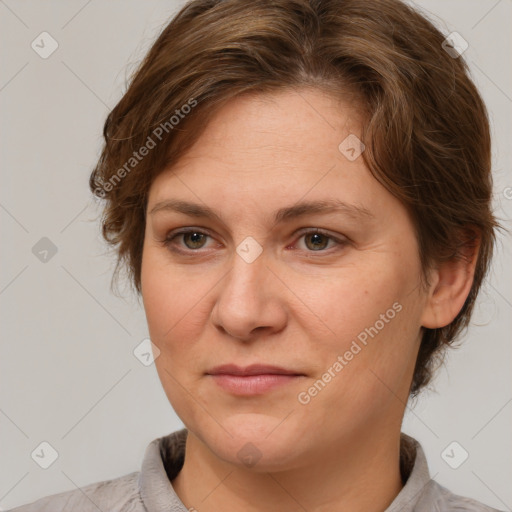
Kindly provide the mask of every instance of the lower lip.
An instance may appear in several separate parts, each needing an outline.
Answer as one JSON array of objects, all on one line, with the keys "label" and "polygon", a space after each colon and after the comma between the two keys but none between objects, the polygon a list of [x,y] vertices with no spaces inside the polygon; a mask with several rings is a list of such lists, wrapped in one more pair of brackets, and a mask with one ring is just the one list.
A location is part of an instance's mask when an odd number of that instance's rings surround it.
[{"label": "lower lip", "polygon": [[218,386],[229,392],[236,395],[255,395],[262,394],[276,388],[292,382],[301,377],[298,375],[264,374],[246,376],[227,374],[217,374],[211,376]]}]

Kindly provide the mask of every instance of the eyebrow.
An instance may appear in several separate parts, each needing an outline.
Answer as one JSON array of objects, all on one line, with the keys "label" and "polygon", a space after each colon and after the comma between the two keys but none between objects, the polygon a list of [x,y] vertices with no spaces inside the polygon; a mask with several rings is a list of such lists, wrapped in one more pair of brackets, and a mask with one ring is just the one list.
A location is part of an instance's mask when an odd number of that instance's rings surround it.
[{"label": "eyebrow", "polygon": [[[370,210],[362,206],[354,204],[349,204],[337,199],[330,199],[328,200],[300,202],[291,206],[281,208],[275,212],[274,219],[274,225],[286,221],[296,218],[314,214],[336,213],[340,213],[357,220],[370,220],[376,217]],[[169,199],[158,203],[149,211],[150,215],[163,211],[179,212],[192,217],[215,219],[220,222],[224,222],[220,214],[208,206],[181,200]]]}]

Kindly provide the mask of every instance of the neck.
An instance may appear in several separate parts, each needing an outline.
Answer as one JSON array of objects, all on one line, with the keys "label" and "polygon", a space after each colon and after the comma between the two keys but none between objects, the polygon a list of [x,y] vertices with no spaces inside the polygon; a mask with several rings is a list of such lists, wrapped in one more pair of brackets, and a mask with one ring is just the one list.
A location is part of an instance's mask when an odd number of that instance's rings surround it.
[{"label": "neck", "polygon": [[229,512],[242,510],[250,512],[264,511],[273,512],[290,512],[300,510],[315,512],[346,510],[354,512],[384,512],[403,487],[400,472],[399,460],[400,454],[400,431],[394,437],[363,433],[349,443],[345,441],[342,446],[331,446],[324,452],[316,454],[315,459],[302,462],[292,468],[276,472],[260,472],[231,464],[216,457],[202,441],[189,431],[187,438],[185,461],[182,469],[172,483],[177,494],[190,511],[196,509],[202,512],[224,511]]}]

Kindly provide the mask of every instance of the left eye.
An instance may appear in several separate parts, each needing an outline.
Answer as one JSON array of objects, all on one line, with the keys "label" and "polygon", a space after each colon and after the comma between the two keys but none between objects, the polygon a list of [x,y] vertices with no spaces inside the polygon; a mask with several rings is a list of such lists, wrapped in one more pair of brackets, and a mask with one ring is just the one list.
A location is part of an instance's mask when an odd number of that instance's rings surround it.
[{"label": "left eye", "polygon": [[332,237],[327,234],[317,230],[314,231],[310,231],[302,234],[300,239],[304,238],[305,246],[309,249],[316,252],[321,251],[327,248],[330,242],[333,242],[338,245],[342,242],[337,241]]}]

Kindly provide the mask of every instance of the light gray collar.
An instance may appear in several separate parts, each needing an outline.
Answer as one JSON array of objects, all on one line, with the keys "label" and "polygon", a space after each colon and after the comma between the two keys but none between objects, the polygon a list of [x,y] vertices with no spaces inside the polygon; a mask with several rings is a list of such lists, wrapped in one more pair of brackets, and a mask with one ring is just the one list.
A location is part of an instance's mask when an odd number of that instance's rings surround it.
[{"label": "light gray collar", "polygon": [[[187,430],[183,429],[163,437],[157,438],[149,444],[146,450],[138,480],[141,497],[147,512],[188,512],[188,510],[178,497],[172,486],[171,481],[179,472],[183,463]],[[384,512],[413,512],[422,495],[427,491],[431,480],[425,455],[419,443],[413,438],[401,432],[401,463],[407,480],[405,485],[392,503]]]}]

